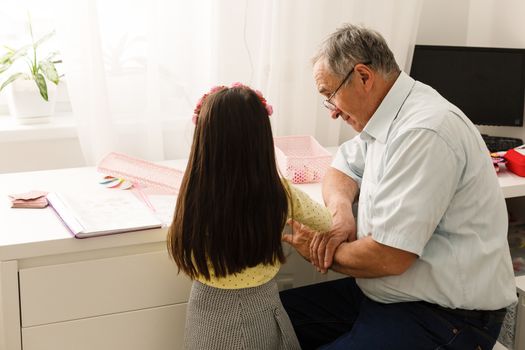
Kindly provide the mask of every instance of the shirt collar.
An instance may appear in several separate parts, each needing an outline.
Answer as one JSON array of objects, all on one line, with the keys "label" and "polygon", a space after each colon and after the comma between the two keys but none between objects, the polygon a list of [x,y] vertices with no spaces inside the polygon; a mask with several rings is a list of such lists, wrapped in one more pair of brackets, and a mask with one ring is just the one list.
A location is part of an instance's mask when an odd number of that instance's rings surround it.
[{"label": "shirt collar", "polygon": [[386,95],[381,103],[362,131],[360,137],[364,140],[373,138],[385,144],[390,127],[415,83],[415,80],[402,71],[393,85]]}]

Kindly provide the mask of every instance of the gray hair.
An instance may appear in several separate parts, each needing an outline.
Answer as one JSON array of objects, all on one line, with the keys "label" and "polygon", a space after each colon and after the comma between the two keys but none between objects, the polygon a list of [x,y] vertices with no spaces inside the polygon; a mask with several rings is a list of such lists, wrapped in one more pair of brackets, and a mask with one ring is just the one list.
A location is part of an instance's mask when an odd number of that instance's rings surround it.
[{"label": "gray hair", "polygon": [[381,34],[376,31],[361,26],[349,24],[345,25],[329,36],[323,43],[317,54],[313,57],[313,64],[322,59],[326,59],[328,67],[334,74],[342,78],[347,75],[349,70],[356,64],[360,63],[371,62],[368,66],[381,74],[387,81],[401,71],[400,70],[392,52]]}]

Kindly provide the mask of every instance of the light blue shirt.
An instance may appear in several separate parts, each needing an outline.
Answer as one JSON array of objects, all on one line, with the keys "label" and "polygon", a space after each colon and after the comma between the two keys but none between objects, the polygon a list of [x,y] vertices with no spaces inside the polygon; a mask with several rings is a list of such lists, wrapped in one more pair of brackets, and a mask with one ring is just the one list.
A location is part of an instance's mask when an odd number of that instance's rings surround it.
[{"label": "light blue shirt", "polygon": [[360,187],[357,221],[357,239],[370,235],[377,242],[417,254],[419,258],[403,275],[356,280],[365,294],[373,300],[386,303],[423,300],[451,308],[494,310],[507,306],[517,300],[515,282],[507,238],[508,223],[506,205],[487,149],[477,129],[461,111],[428,86],[416,81],[402,72],[361,133],[340,147],[334,160],[332,166],[355,179]]}]

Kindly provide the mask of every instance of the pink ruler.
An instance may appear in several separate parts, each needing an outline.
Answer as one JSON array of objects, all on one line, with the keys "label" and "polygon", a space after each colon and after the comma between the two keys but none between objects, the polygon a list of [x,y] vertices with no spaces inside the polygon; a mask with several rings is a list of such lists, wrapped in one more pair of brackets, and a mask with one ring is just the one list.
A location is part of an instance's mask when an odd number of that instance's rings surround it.
[{"label": "pink ruler", "polygon": [[114,177],[123,178],[130,181],[135,184],[139,184],[147,193],[161,193],[177,195],[182,181],[183,172],[179,170],[123,154],[115,152],[111,152],[98,164],[97,171]]}]

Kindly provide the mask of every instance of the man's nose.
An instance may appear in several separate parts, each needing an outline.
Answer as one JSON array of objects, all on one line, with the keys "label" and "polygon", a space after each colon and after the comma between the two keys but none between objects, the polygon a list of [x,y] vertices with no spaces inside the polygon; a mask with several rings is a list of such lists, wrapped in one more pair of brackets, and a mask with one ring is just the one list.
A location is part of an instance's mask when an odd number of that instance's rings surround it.
[{"label": "man's nose", "polygon": [[337,119],[341,114],[341,110],[337,109],[336,110],[330,111],[330,115],[332,119]]}]

